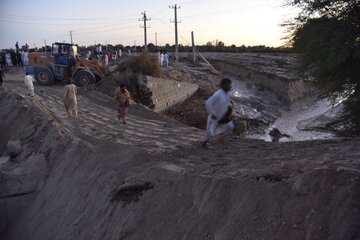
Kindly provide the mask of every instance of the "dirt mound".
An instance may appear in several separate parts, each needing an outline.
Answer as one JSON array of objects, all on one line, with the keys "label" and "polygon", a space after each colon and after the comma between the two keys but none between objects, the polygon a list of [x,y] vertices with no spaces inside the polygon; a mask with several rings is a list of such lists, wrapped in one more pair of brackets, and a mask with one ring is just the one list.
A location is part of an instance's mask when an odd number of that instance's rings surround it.
[{"label": "dirt mound", "polygon": [[204,104],[207,98],[211,95],[209,92],[202,89],[199,89],[195,94],[181,104],[173,107],[166,111],[165,113],[175,119],[189,126],[193,126],[200,129],[206,129],[207,113]]},{"label": "dirt mound", "polygon": [[[226,139],[224,146],[212,141],[209,151],[201,150],[195,142],[185,138],[190,132],[173,122],[139,109],[132,112],[129,123],[134,125],[115,128],[109,120],[105,126],[94,112],[109,118],[108,109],[97,106],[94,97],[80,96],[80,104],[91,103],[92,109],[80,109],[80,117],[77,121],[68,120],[48,106],[57,107],[56,98],[52,98],[49,106],[41,100],[30,100],[10,92],[2,92],[0,96],[1,111],[0,116],[0,149],[2,153],[8,140],[20,139],[24,151],[19,156],[10,160],[1,171],[5,173],[1,186],[15,186],[17,181],[13,178],[23,164],[42,158],[48,164],[45,176],[32,191],[9,197],[3,195],[0,200],[1,222],[6,222],[6,232],[2,231],[2,239],[10,240],[27,239],[45,240],[50,239],[126,239],[130,240],[147,239],[161,240],[176,239],[318,239],[360,239],[360,209],[360,141],[356,139],[344,139],[328,141],[281,143],[273,143],[237,138]],[[178,146],[158,152],[146,147],[156,140],[159,148],[167,142],[166,138],[178,139]],[[127,144],[142,131],[143,144]],[[112,134],[119,133],[123,141],[116,141],[107,135],[112,129]],[[25,172],[29,180],[40,175],[40,171]],[[50,95],[54,97],[56,92],[48,91],[42,97],[48,100]],[[168,132],[153,138],[160,131]],[[92,133],[92,128],[103,131]],[[179,144],[188,141],[193,144]]]}]

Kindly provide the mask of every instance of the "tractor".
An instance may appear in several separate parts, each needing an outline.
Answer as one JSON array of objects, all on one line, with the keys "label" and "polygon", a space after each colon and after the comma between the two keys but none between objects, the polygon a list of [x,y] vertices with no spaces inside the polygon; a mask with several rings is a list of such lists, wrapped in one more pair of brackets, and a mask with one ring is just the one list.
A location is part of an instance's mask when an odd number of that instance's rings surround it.
[{"label": "tractor", "polygon": [[45,86],[54,84],[56,80],[59,80],[69,82],[73,79],[76,86],[81,87],[97,83],[99,81],[104,77],[107,72],[107,70],[105,66],[98,64],[97,60],[87,60],[78,56],[77,46],[76,44],[62,43],[57,42],[52,44],[51,52],[35,52],[29,54],[29,66],[25,66],[25,71],[34,75],[38,84]]}]

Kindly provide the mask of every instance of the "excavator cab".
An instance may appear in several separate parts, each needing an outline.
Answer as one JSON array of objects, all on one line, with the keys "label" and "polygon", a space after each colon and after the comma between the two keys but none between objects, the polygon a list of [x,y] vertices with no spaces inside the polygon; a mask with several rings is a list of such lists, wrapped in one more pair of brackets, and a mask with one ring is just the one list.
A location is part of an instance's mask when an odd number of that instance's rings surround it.
[{"label": "excavator cab", "polygon": [[76,64],[76,60],[78,53],[77,49],[77,45],[73,44],[65,43],[61,43],[55,42],[57,43],[52,44],[52,55],[54,56],[55,60],[53,68],[53,71],[55,79],[62,80],[66,80],[64,81],[70,82],[73,75],[72,73],[73,69]]},{"label": "excavator cab", "polygon": [[64,43],[55,43],[53,44],[52,45],[52,53],[55,58],[55,64],[65,65],[71,67],[71,66],[75,66],[76,61],[75,59],[78,55],[78,49],[77,45]]}]

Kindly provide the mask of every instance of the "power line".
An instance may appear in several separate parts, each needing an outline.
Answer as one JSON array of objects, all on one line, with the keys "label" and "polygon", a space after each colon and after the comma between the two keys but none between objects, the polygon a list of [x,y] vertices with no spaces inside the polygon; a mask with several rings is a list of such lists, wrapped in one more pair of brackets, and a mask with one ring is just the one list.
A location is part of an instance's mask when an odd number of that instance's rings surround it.
[{"label": "power line", "polygon": [[179,2],[182,4],[190,4],[188,3],[192,4],[190,3],[201,2],[206,2],[217,1],[219,0],[190,0],[192,1]]},{"label": "power line", "polygon": [[111,17],[91,18],[64,18],[48,17],[28,16],[21,15],[7,14],[0,14],[0,18],[2,17],[9,18],[13,18],[18,19],[20,18],[28,20],[30,19],[35,20],[44,20],[49,21],[53,20],[57,21],[59,20],[64,21],[62,20],[69,21],[90,21],[109,20],[121,20],[135,18],[136,16],[134,15],[130,15],[121,17],[117,16],[115,17]]},{"label": "power line", "polygon": [[26,21],[25,19],[24,21],[12,20],[4,19],[0,21],[2,22],[13,23],[19,24],[40,25],[51,25],[58,26],[69,25],[73,26],[78,25],[86,25],[93,24],[91,25],[100,24],[109,23],[114,24],[114,21],[109,22],[105,22],[89,23],[90,22],[84,23],[72,23],[74,22],[68,23],[64,22],[60,23],[42,22],[44,21],[40,22]]},{"label": "power line", "polygon": [[[112,22],[112,24],[108,24],[99,26],[96,26],[95,29],[93,25],[91,28],[83,28],[77,29],[75,30],[79,32],[84,31],[100,29],[109,28],[114,29],[116,29],[114,28],[119,29],[119,26],[125,26],[127,25],[132,27],[131,28],[134,28],[135,23],[127,23],[129,22],[121,23],[116,23]],[[121,27],[120,29],[130,28],[130,27]]]},{"label": "power line", "polygon": [[132,26],[130,27],[119,28],[115,27],[109,29],[95,30],[97,29],[96,27],[94,31],[90,31],[80,32],[76,34],[87,34],[96,33],[107,32],[116,31],[116,30],[118,31],[126,29],[134,29],[134,26]]},{"label": "power line", "polygon": [[212,16],[216,15],[217,16],[220,14],[227,14],[225,15],[234,14],[239,14],[239,11],[243,10],[247,10],[252,9],[259,10],[259,9],[263,10],[275,8],[282,7],[277,5],[276,6],[272,5],[265,6],[263,5],[255,5],[253,6],[245,7],[234,9],[226,9],[209,12],[204,12],[200,14],[190,15],[184,16],[184,18],[189,18],[205,16],[211,15]]},{"label": "power line", "polygon": [[164,11],[168,9],[168,7],[163,7],[165,8],[162,8],[157,11],[151,14],[156,15],[157,15],[161,13],[162,12],[166,12]]}]

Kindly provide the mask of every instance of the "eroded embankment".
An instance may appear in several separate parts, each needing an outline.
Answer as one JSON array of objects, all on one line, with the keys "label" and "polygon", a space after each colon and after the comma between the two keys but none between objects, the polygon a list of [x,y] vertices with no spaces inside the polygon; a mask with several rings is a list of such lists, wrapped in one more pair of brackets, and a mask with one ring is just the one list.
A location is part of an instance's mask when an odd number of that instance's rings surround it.
[{"label": "eroded embankment", "polygon": [[[31,198],[14,197],[1,199],[1,207],[7,211],[7,232],[2,234],[6,240],[29,239],[39,240],[58,239],[129,239],[133,240],[144,239],[156,240],[181,239],[340,239],[358,239],[360,235],[359,230],[360,208],[359,171],[354,168],[337,168],[319,163],[322,167],[310,169],[303,167],[307,164],[305,160],[289,169],[287,163],[293,163],[290,151],[287,156],[271,159],[257,159],[255,153],[271,151],[271,144],[265,143],[257,148],[254,140],[249,144],[244,140],[238,152],[227,152],[220,147],[215,151],[203,152],[194,146],[163,154],[151,154],[140,148],[79,134],[73,135],[64,135],[61,124],[25,99],[11,93],[1,93],[0,97],[1,137],[2,152],[6,141],[15,138],[21,140],[24,151],[5,166],[5,183],[8,184],[12,176],[8,172],[32,160],[32,156],[41,154],[46,162],[48,169],[43,184],[38,185]],[[15,216],[13,211],[20,202],[23,207]],[[282,145],[275,145],[275,151]],[[30,174],[29,179],[35,176]]]},{"label": "eroded embankment", "polygon": [[218,69],[225,74],[228,74],[237,77],[238,79],[247,81],[253,85],[259,88],[268,90],[274,93],[283,101],[290,104],[294,102],[299,99],[303,98],[310,95],[314,93],[314,87],[312,82],[307,80],[303,78],[297,77],[284,76],[277,74],[275,69],[273,72],[266,72],[260,68],[254,67],[245,66],[240,64],[234,63],[230,63],[225,61],[219,60],[211,60],[212,64]]},{"label": "eroded embankment", "polygon": [[[0,231],[3,233],[12,228],[25,209],[45,183],[49,175],[50,159],[57,160],[66,149],[67,141],[58,131],[53,125],[53,120],[39,109],[34,106],[29,100],[25,99],[19,95],[5,91],[0,93],[0,103],[1,107],[0,116],[0,152],[1,160],[0,193],[1,197],[0,202]],[[9,142],[20,143],[14,145],[17,150],[6,148]],[[10,159],[8,154],[16,154]]]}]

